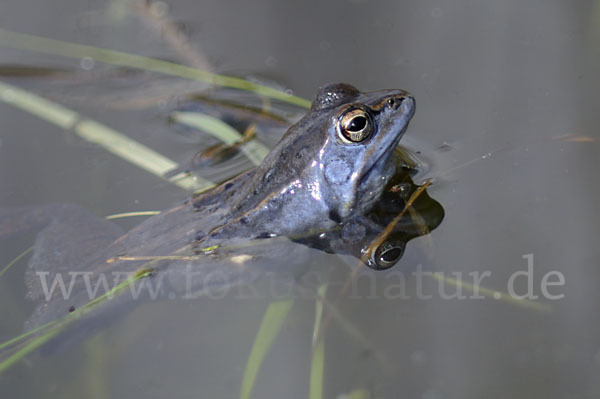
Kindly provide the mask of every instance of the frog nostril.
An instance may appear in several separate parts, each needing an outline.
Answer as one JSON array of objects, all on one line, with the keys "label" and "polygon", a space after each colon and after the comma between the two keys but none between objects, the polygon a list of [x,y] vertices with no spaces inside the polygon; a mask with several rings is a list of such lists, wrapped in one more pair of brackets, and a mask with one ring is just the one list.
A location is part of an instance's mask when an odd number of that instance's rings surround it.
[{"label": "frog nostril", "polygon": [[399,97],[393,98],[395,97],[390,97],[389,99],[388,97],[387,103],[388,107],[395,109],[397,109],[400,105],[404,99],[403,97]]}]

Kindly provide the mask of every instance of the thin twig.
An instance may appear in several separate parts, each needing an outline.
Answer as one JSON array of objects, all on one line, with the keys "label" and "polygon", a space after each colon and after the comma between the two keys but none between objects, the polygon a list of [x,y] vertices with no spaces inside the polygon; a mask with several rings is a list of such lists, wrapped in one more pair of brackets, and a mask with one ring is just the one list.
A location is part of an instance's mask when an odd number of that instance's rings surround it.
[{"label": "thin twig", "polygon": [[172,21],[168,16],[168,7],[164,7],[164,11],[153,5],[166,3],[162,2],[155,2],[144,0],[132,0],[133,8],[138,16],[151,28],[160,34],[171,48],[191,66],[207,71],[213,71],[214,69],[211,64],[197,47],[191,45],[189,40],[184,34]]}]

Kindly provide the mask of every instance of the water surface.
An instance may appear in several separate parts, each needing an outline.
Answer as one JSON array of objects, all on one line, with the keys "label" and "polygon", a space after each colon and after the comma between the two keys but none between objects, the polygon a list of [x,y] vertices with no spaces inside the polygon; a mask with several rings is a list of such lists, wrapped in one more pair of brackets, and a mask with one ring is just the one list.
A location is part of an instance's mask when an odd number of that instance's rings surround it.
[{"label": "water surface", "polygon": [[[599,7],[597,2],[576,3],[553,1],[479,3],[428,1],[413,3],[355,1],[315,2],[201,2],[169,1],[173,20],[184,25],[194,44],[219,71],[273,80],[303,97],[311,99],[317,87],[330,81],[345,81],[365,90],[404,88],[415,94],[418,110],[405,139],[431,163],[422,179],[433,178],[430,194],[445,206],[446,221],[430,235],[410,242],[405,261],[389,272],[377,274],[374,287],[368,279],[359,280],[358,288],[339,302],[340,311],[363,339],[334,323],[326,335],[325,397],[335,397],[360,388],[382,398],[597,397],[600,366],[598,307],[598,214],[597,210],[598,122]],[[98,397],[237,397],[245,363],[268,300],[264,297],[239,300],[232,296],[218,301],[169,301],[140,307],[130,317],[117,321],[97,337],[45,356],[36,353],[0,376],[0,391],[14,397],[76,397],[94,395]],[[163,209],[186,197],[187,193],[25,112],[0,103],[0,207],[59,202],[76,202],[101,215],[126,211]],[[169,103],[159,101],[144,110],[108,107],[115,98],[133,98],[138,90],[162,82],[178,91],[178,83],[153,74],[120,79],[105,77],[114,68],[97,64],[98,79],[75,85],[66,80],[26,79],[8,81],[63,103],[182,163],[195,153],[202,141],[177,134],[167,121]],[[118,15],[118,3],[97,4],[66,1],[59,3],[5,0],[0,8],[0,26],[5,29],[177,61],[177,54],[136,17]],[[300,298],[260,372],[254,397],[307,397],[314,301]],[[542,308],[529,308],[489,296],[484,299],[444,299],[457,289],[448,284],[441,293],[436,279],[424,277],[418,293],[417,277],[411,274],[420,268],[471,282],[475,272],[484,288],[505,293],[514,273],[526,270],[531,262],[533,294]],[[0,278],[0,337],[18,334],[33,305],[24,301],[23,264]],[[81,70],[81,61],[1,47],[0,62]],[[1,242],[0,265],[4,265],[32,243],[32,237]],[[405,298],[391,294],[394,271],[407,274]],[[529,287],[524,275],[515,278],[515,294],[525,294]],[[541,291],[546,274],[546,281],[565,282]],[[342,270],[330,278],[342,282],[346,276]],[[125,228],[137,221],[122,221]]]}]

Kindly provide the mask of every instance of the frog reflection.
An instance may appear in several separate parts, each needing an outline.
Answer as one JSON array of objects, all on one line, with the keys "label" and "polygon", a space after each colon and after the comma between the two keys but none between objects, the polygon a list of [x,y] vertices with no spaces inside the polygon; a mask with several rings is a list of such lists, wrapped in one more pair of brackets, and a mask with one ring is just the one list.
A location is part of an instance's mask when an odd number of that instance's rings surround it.
[{"label": "frog reflection", "polygon": [[[390,268],[400,261],[404,253],[407,242],[417,237],[428,234],[432,231],[442,222],[444,215],[443,207],[436,201],[429,196],[426,190],[416,191],[420,189],[413,181],[410,174],[415,171],[405,166],[399,166],[399,171],[390,180],[379,200],[368,213],[354,217],[339,225],[336,229],[317,235],[293,239],[296,241],[330,253],[345,254],[351,255],[362,261],[367,266],[376,270],[385,270]],[[394,161],[401,163],[402,158],[395,156]],[[409,208],[406,204],[414,194]],[[386,235],[385,230],[389,227],[393,227]]]}]

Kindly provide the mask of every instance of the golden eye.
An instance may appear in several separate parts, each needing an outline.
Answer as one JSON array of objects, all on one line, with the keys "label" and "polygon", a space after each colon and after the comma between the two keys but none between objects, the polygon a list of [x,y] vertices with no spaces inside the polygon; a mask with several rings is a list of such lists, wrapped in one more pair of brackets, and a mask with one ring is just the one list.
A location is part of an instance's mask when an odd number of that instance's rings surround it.
[{"label": "golden eye", "polygon": [[373,130],[373,124],[370,115],[365,111],[361,109],[352,109],[342,114],[339,120],[339,133],[341,133],[341,137],[344,141],[357,142],[361,142],[367,139],[371,134]]}]

